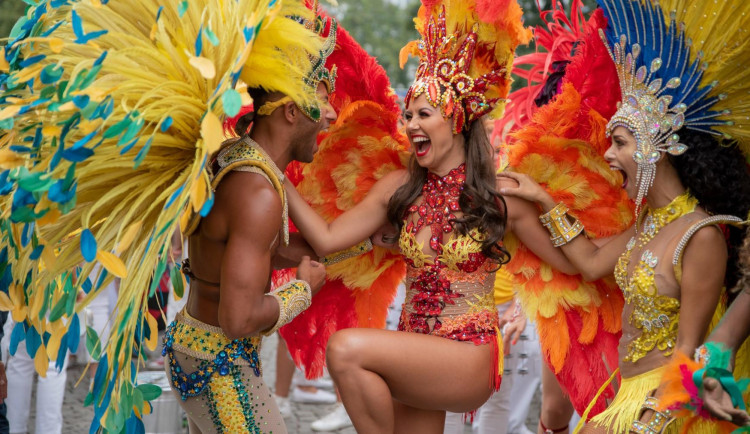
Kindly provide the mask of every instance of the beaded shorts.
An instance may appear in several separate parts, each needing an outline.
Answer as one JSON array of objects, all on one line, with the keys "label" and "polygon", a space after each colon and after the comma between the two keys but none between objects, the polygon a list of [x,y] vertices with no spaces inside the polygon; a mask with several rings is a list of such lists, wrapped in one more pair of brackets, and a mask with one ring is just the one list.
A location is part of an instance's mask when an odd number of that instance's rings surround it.
[{"label": "beaded shorts", "polygon": [[179,397],[180,405],[188,416],[191,433],[234,433],[238,432],[261,433],[287,433],[284,423],[271,392],[262,380],[259,354],[261,337],[230,340],[224,335],[220,328],[202,323],[182,311],[168,328],[165,337],[163,354],[166,358],[165,369],[174,393]]}]

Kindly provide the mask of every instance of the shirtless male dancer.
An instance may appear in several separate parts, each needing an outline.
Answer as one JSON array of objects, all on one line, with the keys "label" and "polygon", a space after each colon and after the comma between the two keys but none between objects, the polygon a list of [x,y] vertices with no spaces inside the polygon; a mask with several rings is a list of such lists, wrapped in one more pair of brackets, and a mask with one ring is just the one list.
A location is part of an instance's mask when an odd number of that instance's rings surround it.
[{"label": "shirtless male dancer", "polygon": [[[320,81],[317,87],[318,111],[300,107],[289,98],[277,92],[269,93],[259,89],[250,89],[257,112],[239,120],[236,128],[239,138],[226,141],[212,163],[215,202],[209,214],[201,219],[189,238],[189,261],[184,264],[184,271],[192,280],[186,308],[169,328],[165,342],[166,372],[188,416],[191,433],[224,432],[263,432],[286,433],[284,423],[271,393],[262,380],[259,356],[261,337],[272,334],[310,305],[312,294],[319,290],[325,280],[325,267],[304,254],[313,251],[305,244],[289,243],[286,197],[283,188],[283,169],[292,161],[310,162],[317,149],[316,135],[337,118],[328,101],[327,83]],[[271,273],[273,268],[298,266],[296,279],[271,292]],[[299,265],[292,258],[301,258]]]}]

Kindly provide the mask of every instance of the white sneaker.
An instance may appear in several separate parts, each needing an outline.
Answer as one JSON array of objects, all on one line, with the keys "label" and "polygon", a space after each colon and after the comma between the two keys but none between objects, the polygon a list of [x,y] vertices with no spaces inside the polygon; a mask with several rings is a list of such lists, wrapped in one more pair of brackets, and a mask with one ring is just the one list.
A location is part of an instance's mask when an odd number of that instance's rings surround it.
[{"label": "white sneaker", "polygon": [[348,427],[353,426],[352,422],[343,405],[340,402],[332,412],[311,424],[311,429],[314,431],[333,431]]},{"label": "white sneaker", "polygon": [[292,410],[290,401],[288,397],[281,397],[277,395],[274,395],[277,404],[281,415],[285,418],[292,416]]},{"label": "white sneaker", "polygon": [[294,373],[292,381],[292,386],[309,386],[318,388],[322,388],[330,390],[334,389],[333,388],[333,382],[327,374],[327,370],[321,377],[314,379],[307,379],[301,369],[297,368]]},{"label": "white sneaker", "polygon": [[314,404],[330,404],[335,403],[337,399],[335,394],[317,388],[315,392],[310,392],[303,390],[298,387],[295,387],[291,394],[290,399],[294,402]]},{"label": "white sneaker", "polygon": [[320,377],[315,379],[306,379],[303,374],[299,376],[295,375],[294,377],[293,384],[297,386],[308,386],[332,390],[333,388],[333,381],[329,378],[324,377]]}]

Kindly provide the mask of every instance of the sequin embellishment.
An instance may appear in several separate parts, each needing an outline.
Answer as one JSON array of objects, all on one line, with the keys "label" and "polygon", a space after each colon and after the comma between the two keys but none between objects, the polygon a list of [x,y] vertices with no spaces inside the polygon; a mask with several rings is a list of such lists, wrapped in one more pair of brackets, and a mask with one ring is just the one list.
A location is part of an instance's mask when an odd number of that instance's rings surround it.
[{"label": "sequin embellishment", "polygon": [[657,235],[661,228],[678,218],[694,211],[698,202],[686,193],[674,199],[667,207],[656,209],[646,208],[641,232],[627,243],[627,250],[620,256],[614,272],[615,278],[623,293],[626,303],[632,305],[633,309],[628,321],[634,327],[641,330],[641,334],[628,344],[628,352],[623,361],[636,362],[657,347],[665,357],[673,353],[677,337],[680,303],[677,299],[659,294],[655,279],[655,269],[661,260],[650,250],[644,248],[631,276],[627,275],[632,254],[636,247],[643,248]]},{"label": "sequin embellishment", "polygon": [[[203,394],[206,396],[210,415],[218,432],[245,432],[260,433],[240,371],[240,366],[249,366],[256,377],[260,377],[262,373],[259,352],[261,337],[256,337],[230,340],[222,333],[220,328],[207,325],[178,313],[177,319],[167,328],[162,355],[166,357],[170,367],[171,383],[183,401]],[[175,356],[175,351],[202,360],[195,371],[186,373]]]}]

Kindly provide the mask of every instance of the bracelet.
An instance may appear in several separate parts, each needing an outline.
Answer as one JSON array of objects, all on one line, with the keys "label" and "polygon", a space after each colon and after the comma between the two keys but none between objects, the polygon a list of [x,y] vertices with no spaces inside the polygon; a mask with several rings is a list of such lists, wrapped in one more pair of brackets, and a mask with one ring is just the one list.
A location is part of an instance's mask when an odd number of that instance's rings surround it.
[{"label": "bracelet", "polygon": [[[548,212],[539,216],[540,221],[547,229],[550,233],[550,239],[555,247],[560,247],[566,244],[583,232],[583,226],[579,220],[567,214],[569,210],[567,206],[563,203],[559,203],[552,209]],[[568,217],[572,218],[573,222],[571,225]]]},{"label": "bracelet", "polygon": [[639,434],[662,434],[666,429],[675,419],[669,410],[662,412],[658,410],[659,406],[659,402],[657,398],[649,395],[646,399],[639,413],[642,416],[645,411],[651,410],[652,414],[649,420],[645,422],[638,420],[633,421],[630,430],[631,432]]},{"label": "bracelet", "polygon": [[711,355],[709,350],[704,343],[703,345],[697,347],[694,353],[694,361],[703,365],[706,366],[710,363]]},{"label": "bracelet", "polygon": [[286,324],[292,321],[295,317],[308,308],[311,304],[312,294],[310,284],[302,280],[292,280],[281,287],[265,295],[276,298],[279,305],[279,316],[273,327],[269,330],[262,333],[265,337],[273,334]]},{"label": "bracelet", "polygon": [[324,256],[319,259],[319,262],[326,266],[329,266],[345,260],[368,252],[372,250],[373,246],[369,238],[352,247]]}]

